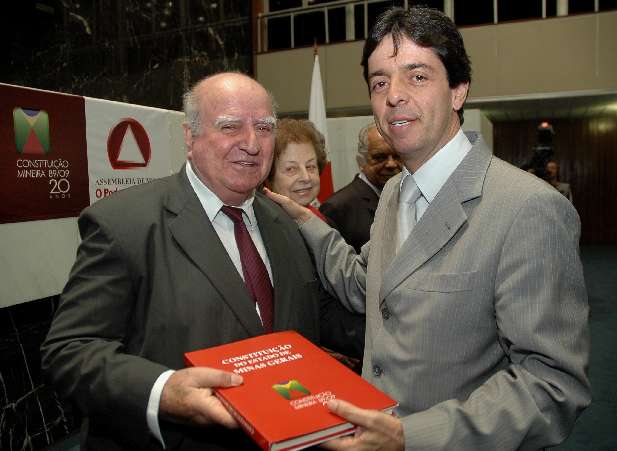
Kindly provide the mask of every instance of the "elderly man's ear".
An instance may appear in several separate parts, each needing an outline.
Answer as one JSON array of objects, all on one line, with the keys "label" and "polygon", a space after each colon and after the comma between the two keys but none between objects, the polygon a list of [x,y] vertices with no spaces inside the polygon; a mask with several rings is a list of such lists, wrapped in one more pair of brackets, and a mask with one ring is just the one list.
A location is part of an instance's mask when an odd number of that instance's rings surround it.
[{"label": "elderly man's ear", "polygon": [[194,138],[193,139],[192,133],[188,124],[182,124],[183,128],[183,133],[185,145],[186,145],[188,150],[192,146]]}]

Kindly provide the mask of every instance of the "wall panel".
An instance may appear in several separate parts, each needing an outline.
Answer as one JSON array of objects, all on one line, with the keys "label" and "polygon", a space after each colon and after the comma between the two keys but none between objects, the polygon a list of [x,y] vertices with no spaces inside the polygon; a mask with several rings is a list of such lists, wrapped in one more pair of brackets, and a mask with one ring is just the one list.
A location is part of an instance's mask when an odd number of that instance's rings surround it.
[{"label": "wall panel", "polygon": [[[554,157],[560,164],[561,180],[571,184],[574,197],[574,204],[581,218],[582,226],[581,244],[617,244],[617,115],[573,119],[559,119],[549,120],[555,131],[553,143]],[[519,166],[529,158],[536,143],[536,131],[539,121],[494,122],[494,153],[501,158]]]}]

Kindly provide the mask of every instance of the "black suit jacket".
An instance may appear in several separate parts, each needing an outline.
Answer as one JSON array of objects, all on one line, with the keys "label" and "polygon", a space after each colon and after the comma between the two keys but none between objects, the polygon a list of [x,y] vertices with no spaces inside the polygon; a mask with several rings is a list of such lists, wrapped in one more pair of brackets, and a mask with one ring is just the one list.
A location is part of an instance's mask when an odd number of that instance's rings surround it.
[{"label": "black suit jacket", "polygon": [[[178,174],[119,192],[85,209],[78,221],[82,240],[75,263],[47,338],[42,347],[43,369],[61,396],[72,399],[85,416],[82,432],[82,449],[161,449],[149,432],[146,421],[146,406],[154,382],[164,370],[184,368],[183,353],[261,334],[263,330],[252,299],[188,181],[183,168]],[[319,341],[319,306],[324,297],[308,252],[294,222],[276,205],[258,193],[254,202],[254,209],[271,265],[274,290],[274,330],[296,329],[313,341]],[[242,432],[213,427],[199,429],[160,422],[167,449],[232,450],[255,448]]]},{"label": "black suit jacket", "polygon": [[328,223],[334,228],[338,230],[347,243],[352,245],[358,254],[361,248],[370,239],[370,228],[373,222],[379,198],[370,186],[356,175],[353,181],[335,193],[325,202],[320,207],[320,212],[325,216]]}]

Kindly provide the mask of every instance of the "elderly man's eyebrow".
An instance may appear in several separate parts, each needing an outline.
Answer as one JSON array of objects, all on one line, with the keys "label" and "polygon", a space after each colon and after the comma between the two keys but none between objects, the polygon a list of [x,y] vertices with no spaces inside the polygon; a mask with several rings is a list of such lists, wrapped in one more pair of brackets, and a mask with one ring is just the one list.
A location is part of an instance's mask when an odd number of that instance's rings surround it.
[{"label": "elderly man's eyebrow", "polygon": [[[238,125],[243,123],[242,118],[231,116],[221,116],[216,118],[214,123],[215,127],[220,128],[227,125]],[[252,123],[254,125],[267,125],[275,128],[276,122],[276,118],[272,116],[266,116],[268,117],[258,118],[253,120]]]},{"label": "elderly man's eyebrow", "polygon": [[267,125],[275,127],[276,123],[276,118],[272,117],[273,116],[269,116],[267,117],[257,119],[253,122],[255,126],[256,125]]},{"label": "elderly man's eyebrow", "polygon": [[225,125],[229,125],[238,124],[242,123],[242,120],[240,118],[231,116],[221,116],[216,118],[214,123],[215,127],[219,128]]}]

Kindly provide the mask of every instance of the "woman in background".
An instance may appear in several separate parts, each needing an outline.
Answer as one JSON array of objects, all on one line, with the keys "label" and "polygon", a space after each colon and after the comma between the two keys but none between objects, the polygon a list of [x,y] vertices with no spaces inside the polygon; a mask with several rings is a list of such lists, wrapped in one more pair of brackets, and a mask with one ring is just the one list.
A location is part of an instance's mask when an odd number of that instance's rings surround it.
[{"label": "woman in background", "polygon": [[[265,185],[270,190],[284,195],[307,207],[317,216],[325,221],[325,219],[315,206],[311,205],[320,191],[320,174],[326,164],[326,156],[323,136],[309,120],[281,119],[277,125],[273,164]],[[358,373],[361,373],[362,360],[364,344],[365,318],[363,314],[351,313],[337,300],[326,294],[322,300],[322,307],[320,316],[322,335],[322,344],[328,352]]]},{"label": "woman in background", "polygon": [[307,207],[315,214],[323,220],[325,219],[313,204],[320,189],[320,175],[327,162],[323,136],[310,121],[286,118],[278,121],[272,168],[265,184],[270,190],[282,194]]}]

